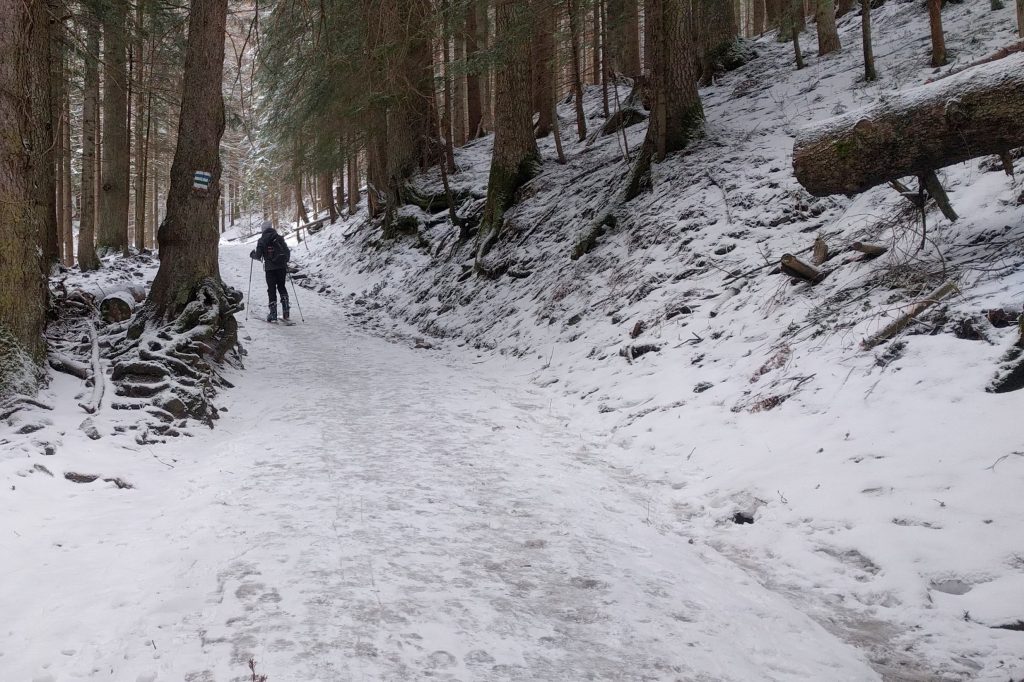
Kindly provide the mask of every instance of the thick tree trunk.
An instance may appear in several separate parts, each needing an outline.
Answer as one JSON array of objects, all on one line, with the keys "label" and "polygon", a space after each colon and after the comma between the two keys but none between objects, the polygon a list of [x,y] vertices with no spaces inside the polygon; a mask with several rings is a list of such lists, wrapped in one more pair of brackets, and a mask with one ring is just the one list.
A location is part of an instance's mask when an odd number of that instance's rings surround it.
[{"label": "thick tree trunk", "polygon": [[24,371],[28,361],[41,362],[45,349],[43,337],[47,291],[38,241],[46,225],[46,203],[39,203],[33,181],[40,176],[39,165],[49,166],[52,175],[52,162],[35,143],[45,140],[49,119],[49,109],[37,110],[29,102],[40,93],[34,89],[41,83],[48,92],[49,60],[40,58],[40,50],[45,57],[49,47],[47,12],[44,3],[19,0],[0,0],[0,89],[0,244],[4,245],[0,260],[3,275],[0,279],[0,395],[32,388]]},{"label": "thick tree trunk", "polygon": [[81,182],[81,194],[80,225],[78,241],[78,263],[81,271],[90,271],[98,269],[99,265],[95,247],[95,235],[98,210],[98,177],[97,172],[98,150],[99,76],[98,64],[100,43],[99,36],[99,28],[94,17],[85,9],[83,21],[86,37],[86,43],[84,57],[84,91],[82,129],[83,144]]},{"label": "thick tree trunk", "polygon": [[478,138],[482,133],[483,104],[479,70],[474,61],[479,57],[478,2],[473,1],[467,9],[465,20],[466,54],[472,65],[466,76],[467,118],[467,132],[469,140]]},{"label": "thick tree trunk", "polygon": [[302,188],[302,174],[298,169],[296,164],[294,187],[294,195],[296,206],[296,221],[299,225],[309,223],[310,221],[306,208]]},{"label": "thick tree trunk", "polygon": [[857,0],[838,0],[836,7],[836,17],[839,18],[851,12],[857,4]]},{"label": "thick tree trunk", "polygon": [[651,43],[649,47],[653,99],[649,126],[645,146],[650,146],[657,161],[663,160],[667,154],[684,148],[703,121],[703,111],[697,88],[697,67],[694,50],[687,47],[694,45],[695,27],[692,7],[687,0],[646,0],[646,17],[650,24]]},{"label": "thick tree trunk", "polygon": [[732,2],[724,2],[720,0],[701,0],[698,5],[699,15],[697,19],[700,52],[701,56],[701,70],[700,81],[702,85],[710,85],[713,80],[716,63],[723,48],[733,41],[737,34],[737,22]]},{"label": "thick tree trunk", "polygon": [[1018,28],[1018,36],[1024,40],[1024,0],[1016,0],[1016,9]]},{"label": "thick tree trunk", "polygon": [[[782,2],[788,2],[788,0],[764,0],[765,4],[765,30],[781,27],[782,7]],[[785,41],[780,36],[780,42]]]},{"label": "thick tree trunk", "polygon": [[517,44],[528,25],[530,9],[522,0],[496,0],[496,38],[507,60],[496,72],[495,140],[489,176],[487,198],[478,238],[477,263],[478,271],[486,271],[482,260],[499,235],[502,227],[505,211],[514,203],[516,190],[539,172],[540,159],[533,131],[529,100],[521,95],[529,88],[529,66]]},{"label": "thick tree trunk", "polygon": [[[481,95],[482,107],[481,129],[483,134],[493,132],[494,122],[494,90],[493,86],[494,74],[494,66],[489,62],[481,75],[482,83],[482,91]],[[493,40],[493,35],[490,10],[491,0],[478,0],[479,4],[478,26],[481,34],[480,45],[488,51],[492,48]]]},{"label": "thick tree trunk", "polygon": [[865,81],[872,81],[877,80],[877,73],[875,68],[872,43],[871,22],[871,0],[861,0],[862,16],[862,41],[865,75]]},{"label": "thick tree trunk", "polygon": [[128,15],[128,0],[110,0],[103,14],[103,76],[104,92],[103,99],[102,170],[97,245],[102,250],[126,251],[128,244],[129,180],[129,142],[127,120],[128,116],[126,50],[126,27]]},{"label": "thick tree trunk", "polygon": [[1018,53],[996,61],[985,63],[939,81],[906,91],[882,103],[828,120],[799,134],[794,149],[794,167],[798,181],[813,195],[854,194],[901,177],[924,174],[946,166],[982,156],[995,154],[1024,145],[1024,53]]},{"label": "thick tree trunk", "polygon": [[[158,231],[160,263],[146,306],[153,319],[175,319],[195,296],[197,287],[205,281],[220,283],[218,252],[217,212],[220,201],[221,165],[219,147],[226,123],[222,87],[227,0],[192,0],[184,67],[184,81],[189,85],[183,89],[176,148],[171,170],[165,217]],[[208,189],[197,188],[196,173],[209,173]]]},{"label": "thick tree trunk", "polygon": [[932,49],[931,66],[938,67],[945,65],[947,62],[946,52],[941,14],[943,0],[928,0],[928,6]]},{"label": "thick tree trunk", "polygon": [[637,0],[608,0],[607,5],[608,41],[606,47],[611,70],[615,73],[634,78],[640,75],[641,71],[638,4]]},{"label": "thick tree trunk", "polygon": [[841,45],[837,30],[835,14],[835,6],[833,0],[816,0],[816,14],[818,47],[819,57],[841,49]]}]

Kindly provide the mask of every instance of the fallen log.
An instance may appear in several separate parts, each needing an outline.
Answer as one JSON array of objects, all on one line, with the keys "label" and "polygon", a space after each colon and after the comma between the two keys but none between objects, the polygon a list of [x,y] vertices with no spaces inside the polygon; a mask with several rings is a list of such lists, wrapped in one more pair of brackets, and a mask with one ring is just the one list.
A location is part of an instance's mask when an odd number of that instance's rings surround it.
[{"label": "fallen log", "polygon": [[921,176],[940,168],[986,155],[996,155],[1024,144],[1024,53],[1017,53],[996,61],[983,64],[942,80],[906,91],[883,102],[821,122],[800,132],[794,146],[793,166],[797,179],[812,195],[855,194],[905,176]]},{"label": "fallen log", "polygon": [[786,254],[782,256],[780,263],[780,270],[785,274],[789,276],[794,277],[813,283],[817,283],[823,280],[826,274],[817,268],[805,262],[791,254]]},{"label": "fallen log", "polygon": [[887,252],[888,247],[883,245],[874,244],[857,241],[850,244],[850,249],[862,253],[871,258],[877,257]]},{"label": "fallen log", "polygon": [[862,348],[868,350],[890,339],[910,325],[919,315],[957,290],[955,282],[947,282],[931,293],[924,299],[914,304],[909,310],[872,336],[862,341]]}]

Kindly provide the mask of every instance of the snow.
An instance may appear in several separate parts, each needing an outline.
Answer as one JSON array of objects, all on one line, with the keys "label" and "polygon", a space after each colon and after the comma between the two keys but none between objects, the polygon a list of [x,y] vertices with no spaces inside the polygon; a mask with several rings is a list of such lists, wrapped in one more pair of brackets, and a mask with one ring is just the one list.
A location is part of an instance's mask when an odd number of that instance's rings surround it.
[{"label": "snow", "polygon": [[[0,665],[6,679],[239,680],[251,655],[269,679],[581,679],[878,679],[861,655],[707,545],[664,528],[650,507],[643,480],[598,463],[612,445],[577,431],[546,395],[513,372],[478,368],[463,359],[387,343],[348,323],[330,300],[301,291],[307,323],[291,329],[251,321],[244,330],[249,365],[223,400],[227,412],[218,427],[158,448],[140,447],[114,435],[90,442],[55,415],[66,440],[52,458],[4,458],[3,473],[14,483],[2,496],[4,580],[0,598],[6,618],[0,640]],[[237,284],[249,269],[244,246],[224,248],[224,275]],[[39,462],[58,478],[64,470],[102,475],[93,483],[65,485],[56,499],[53,480],[33,464]],[[134,487],[124,490],[101,479],[114,471]],[[430,400],[441,386],[444,400]]]},{"label": "snow", "polygon": [[[851,199],[809,197],[792,178],[790,153],[798,128],[880,100],[937,75],[927,67],[927,17],[915,4],[888,2],[873,14],[880,82],[859,83],[858,18],[839,22],[845,50],[792,71],[788,46],[758,40],[759,59],[702,91],[708,122],[703,140],[655,167],[653,189],[623,209],[621,225],[580,261],[568,260],[576,238],[608,201],[625,169],[619,138],[578,145],[566,132],[567,167],[549,163],[508,216],[508,233],[494,252],[531,276],[494,282],[463,276],[472,248],[453,249],[455,230],[440,217],[425,216],[424,245],[402,242],[378,248],[379,234],[355,215],[294,246],[305,325],[267,326],[262,278],[257,274],[243,335],[246,369],[226,373],[235,387],[217,397],[225,411],[213,430],[192,423],[166,444],[138,444],[132,416],[104,407],[91,419],[102,438],[91,441],[79,427],[81,382],[58,373],[39,400],[0,425],[0,680],[247,680],[250,655],[270,681],[367,679],[550,680],[1015,680],[1024,678],[1024,636],[1004,627],[1024,619],[1022,394],[984,391],[1017,330],[988,325],[984,310],[1019,310],[1024,292],[1024,188],[982,160],[946,169],[943,180],[962,219],[952,226],[932,212],[925,248],[901,197],[882,187]],[[976,2],[947,5],[944,17],[954,70],[1012,40],[1012,6],[994,13]],[[960,293],[897,340],[866,353],[859,343],[945,279],[956,279]],[[805,250],[820,233],[838,253],[823,284],[795,285],[769,271],[780,255]],[[491,142],[484,138],[459,151],[454,186],[481,200]],[[245,288],[251,264],[245,226],[222,237],[222,272],[229,285]],[[84,278],[109,291],[153,272],[127,265]],[[887,255],[869,262],[842,250],[858,238],[887,244]],[[951,327],[966,318],[977,324],[982,340],[956,339]],[[595,129],[600,106],[595,89],[586,103]],[[642,344],[659,348],[641,355],[620,352]],[[634,153],[644,126],[627,131]],[[75,484],[65,473],[97,478]]]}]

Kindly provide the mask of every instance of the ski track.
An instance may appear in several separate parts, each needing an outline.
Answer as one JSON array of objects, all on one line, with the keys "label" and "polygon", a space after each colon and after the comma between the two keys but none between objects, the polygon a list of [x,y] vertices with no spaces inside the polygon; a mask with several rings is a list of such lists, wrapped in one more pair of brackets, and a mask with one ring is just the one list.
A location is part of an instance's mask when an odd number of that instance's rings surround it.
[{"label": "ski track", "polygon": [[[307,323],[288,328],[253,321],[265,309],[262,277],[253,273],[253,309],[243,331],[247,369],[222,399],[229,410],[215,429],[158,449],[157,457],[178,463],[127,493],[105,486],[83,487],[71,506],[80,519],[42,518],[37,539],[19,544],[23,566],[0,591],[0,604],[13,604],[0,635],[0,679],[54,682],[65,680],[249,680],[248,659],[273,682],[364,680],[878,680],[861,655],[711,549],[651,523],[642,491],[627,473],[599,467],[592,453],[607,446],[573,430],[526,380],[378,339],[352,327],[336,304],[300,288],[298,292]],[[240,286],[249,267],[243,246],[222,248],[225,280]],[[44,603],[19,604],[17,595],[31,584]],[[51,538],[60,532],[77,538],[54,551]],[[57,639],[67,646],[58,654],[42,645]]]}]

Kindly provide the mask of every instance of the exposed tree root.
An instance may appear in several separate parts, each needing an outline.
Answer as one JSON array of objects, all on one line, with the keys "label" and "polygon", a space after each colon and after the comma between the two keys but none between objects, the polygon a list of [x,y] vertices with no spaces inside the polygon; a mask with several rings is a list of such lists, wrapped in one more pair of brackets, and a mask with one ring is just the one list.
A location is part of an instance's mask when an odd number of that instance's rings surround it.
[{"label": "exposed tree root", "polygon": [[241,310],[242,293],[224,286],[221,282],[208,278],[201,281],[189,297],[188,302],[176,319],[170,321],[156,320],[148,306],[143,306],[124,335],[112,340],[110,357],[115,360],[111,377],[117,395],[124,399],[113,407],[120,409],[144,409],[162,421],[194,419],[211,426],[219,414],[213,403],[217,390],[232,385],[221,376],[220,367],[225,364],[241,366],[241,355],[234,313]]}]

